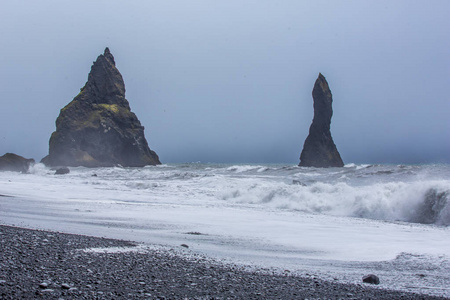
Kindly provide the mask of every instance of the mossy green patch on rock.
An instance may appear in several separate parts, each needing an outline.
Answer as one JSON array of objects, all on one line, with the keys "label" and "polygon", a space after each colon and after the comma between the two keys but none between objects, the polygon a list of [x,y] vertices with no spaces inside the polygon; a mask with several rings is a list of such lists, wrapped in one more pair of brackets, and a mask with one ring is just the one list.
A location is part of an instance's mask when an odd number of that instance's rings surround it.
[{"label": "mossy green patch on rock", "polygon": [[[120,108],[117,104],[116,104],[98,104],[97,106],[112,112],[117,114],[118,112],[119,114]],[[123,110],[125,110],[124,108]]]}]

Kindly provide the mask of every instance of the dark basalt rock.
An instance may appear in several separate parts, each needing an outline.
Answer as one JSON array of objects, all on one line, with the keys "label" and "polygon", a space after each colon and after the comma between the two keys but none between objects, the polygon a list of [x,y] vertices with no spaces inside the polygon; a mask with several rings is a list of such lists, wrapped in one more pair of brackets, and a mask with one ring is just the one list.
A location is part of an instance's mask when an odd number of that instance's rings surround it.
[{"label": "dark basalt rock", "polygon": [[332,95],[325,77],[320,73],[315,83],[312,94],[314,102],[314,117],[309,130],[309,134],[305,141],[303,149],[300,158],[300,162],[299,166],[310,167],[318,167],[322,168],[329,167],[342,167],[345,166],[333,141],[330,130],[331,119],[333,114],[332,107]]},{"label": "dark basalt rock", "polygon": [[66,167],[64,167],[56,169],[55,174],[56,175],[61,175],[68,174],[70,173],[70,169]]},{"label": "dark basalt rock", "polygon": [[60,114],[56,121],[56,130],[51,136],[49,143],[49,155],[41,160],[46,166],[70,166],[103,167],[120,165],[126,167],[139,167],[160,164],[157,154],[150,149],[144,135],[144,128],[136,116],[131,110],[128,102],[125,97],[125,88],[123,79],[115,64],[114,58],[107,47],[102,55],[98,56],[91,69],[87,82],[80,92],[68,105],[61,109]]},{"label": "dark basalt rock", "polygon": [[373,274],[369,274],[369,275],[364,276],[362,280],[363,280],[364,283],[374,284],[376,285],[380,284],[380,280],[379,280],[378,276],[377,276]]},{"label": "dark basalt rock", "polygon": [[6,153],[6,154],[0,157],[0,171],[12,171],[25,173],[28,172],[29,167],[35,163],[34,159],[27,159],[21,156],[11,153]]}]

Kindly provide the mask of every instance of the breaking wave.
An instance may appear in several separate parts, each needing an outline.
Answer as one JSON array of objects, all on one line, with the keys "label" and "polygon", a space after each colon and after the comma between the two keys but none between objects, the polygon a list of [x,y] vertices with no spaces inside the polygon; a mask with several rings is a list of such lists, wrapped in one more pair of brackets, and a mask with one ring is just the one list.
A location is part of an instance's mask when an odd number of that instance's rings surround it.
[{"label": "breaking wave", "polygon": [[[193,201],[198,205],[224,205],[293,211],[315,214],[324,214],[338,216],[450,226],[450,166],[360,165],[348,164],[343,168],[319,169],[280,165],[236,165],[185,164],[138,168],[100,168],[94,169],[72,168],[71,173],[63,177],[56,177],[59,185],[75,186],[80,183],[104,191],[126,192],[128,197],[146,197],[141,201],[151,201],[156,198],[173,203],[180,201]],[[55,177],[54,172],[37,163],[30,171],[38,182],[45,177]]]},{"label": "breaking wave", "polygon": [[310,185],[294,183],[290,185],[262,185],[256,183],[226,192],[222,195],[222,199],[239,203],[262,205],[277,209],[300,211],[307,213],[335,215],[391,221],[400,221],[417,223],[442,225],[446,226],[450,225],[450,183],[446,180],[421,183],[408,183],[400,182],[384,183],[355,187],[343,182],[334,184],[318,182]]},{"label": "breaking wave", "polygon": [[261,172],[268,170],[268,168],[263,166],[247,165],[235,165],[230,167],[229,167],[225,170],[232,172],[238,173],[242,173],[250,171],[254,171]]}]

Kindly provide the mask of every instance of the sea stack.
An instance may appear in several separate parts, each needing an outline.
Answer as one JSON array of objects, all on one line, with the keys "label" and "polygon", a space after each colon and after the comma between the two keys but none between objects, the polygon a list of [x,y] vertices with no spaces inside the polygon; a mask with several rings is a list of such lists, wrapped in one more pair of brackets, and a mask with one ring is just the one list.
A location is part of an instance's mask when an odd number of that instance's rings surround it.
[{"label": "sea stack", "polygon": [[299,166],[323,168],[332,167],[343,167],[344,165],[336,146],[333,141],[330,130],[331,119],[333,114],[332,105],[332,95],[325,77],[320,72],[315,84],[312,93],[314,104],[314,117],[309,130],[309,134],[305,141],[303,149],[301,153]]},{"label": "sea stack", "polygon": [[99,56],[92,66],[87,82],[78,95],[67,105],[61,110],[56,122],[56,131],[52,133],[49,143],[49,155],[41,160],[46,166],[73,166],[96,167],[106,167],[119,165],[125,167],[141,167],[147,165],[155,165],[160,164],[157,154],[150,149],[144,135],[144,129],[137,117],[130,109],[129,103],[125,97],[125,87],[123,79],[115,64],[115,60],[107,47],[103,54]]}]

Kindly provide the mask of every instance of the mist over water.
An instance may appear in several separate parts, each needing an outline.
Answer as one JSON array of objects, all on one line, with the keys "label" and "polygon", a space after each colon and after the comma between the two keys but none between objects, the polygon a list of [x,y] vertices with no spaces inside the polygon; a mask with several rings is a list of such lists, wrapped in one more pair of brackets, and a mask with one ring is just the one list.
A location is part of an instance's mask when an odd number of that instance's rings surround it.
[{"label": "mist over water", "polygon": [[326,77],[333,95],[333,114],[331,133],[344,162],[371,163],[450,163],[448,80],[450,69],[448,54],[450,39],[449,1],[437,0],[431,5],[424,1],[347,1],[343,3],[326,1],[235,1],[214,2],[202,0],[193,2],[151,1],[138,1],[132,5],[121,1],[74,1],[21,2],[4,1],[0,15],[0,29],[3,43],[0,49],[0,88],[3,96],[0,123],[0,156],[9,151],[38,161],[48,154],[50,137],[60,110],[76,96],[85,83],[93,61],[108,46],[125,81],[127,100],[143,126],[150,148],[156,151],[163,163],[194,162],[256,163],[260,162],[297,163],[313,116],[312,90],[319,71]]}]

